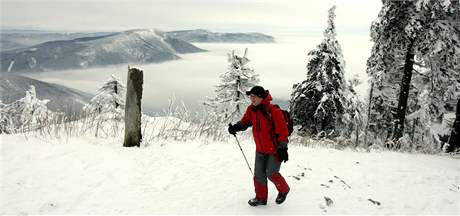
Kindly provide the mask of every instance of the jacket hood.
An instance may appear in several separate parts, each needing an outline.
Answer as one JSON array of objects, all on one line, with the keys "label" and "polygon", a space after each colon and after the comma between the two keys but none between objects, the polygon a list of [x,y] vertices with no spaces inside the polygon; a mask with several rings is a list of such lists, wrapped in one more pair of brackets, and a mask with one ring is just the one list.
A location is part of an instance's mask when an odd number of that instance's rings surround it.
[{"label": "jacket hood", "polygon": [[270,93],[269,93],[267,89],[267,96],[262,100],[261,104],[266,105],[270,104],[271,100],[272,102],[272,97]]}]

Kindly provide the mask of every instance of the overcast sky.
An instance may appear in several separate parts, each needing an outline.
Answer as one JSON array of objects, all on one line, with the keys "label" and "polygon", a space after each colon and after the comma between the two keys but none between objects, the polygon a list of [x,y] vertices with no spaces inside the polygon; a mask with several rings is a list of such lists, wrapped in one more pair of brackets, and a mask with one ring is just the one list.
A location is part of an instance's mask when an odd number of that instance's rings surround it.
[{"label": "overcast sky", "polygon": [[[251,65],[261,77],[263,85],[276,92],[276,97],[284,99],[289,98],[292,85],[305,77],[306,51],[313,49],[322,39],[322,34],[327,24],[327,13],[329,8],[336,4],[336,25],[339,41],[342,47],[346,63],[346,75],[350,78],[355,75],[359,75],[364,83],[356,88],[360,96],[365,96],[367,89],[366,61],[370,54],[372,45],[369,34],[371,23],[377,16],[381,7],[381,0],[210,0],[1,0],[1,28],[6,29],[28,29],[62,31],[120,31],[138,28],[153,28],[167,31],[199,28],[222,32],[259,32],[273,35],[279,44],[220,44],[213,47],[204,47],[214,52],[184,56],[184,60],[161,64],[143,65],[146,70],[170,76],[160,80],[154,76],[146,80],[149,87],[146,97],[155,98],[155,106],[164,106],[157,101],[167,103],[167,99],[173,91],[180,100],[188,99],[190,103],[197,103],[213,92],[213,85],[218,82],[218,74],[226,70],[226,53],[233,48],[241,52],[246,47],[250,48]],[[82,90],[95,89],[99,86],[99,82],[115,71],[120,73],[124,70],[110,67],[106,68],[85,71],[36,74],[43,80],[78,88]],[[185,93],[181,91],[188,82],[189,87]],[[101,76],[96,78],[94,74]]]},{"label": "overcast sky", "polygon": [[326,21],[327,11],[333,4],[337,5],[337,27],[339,31],[352,33],[367,34],[371,23],[376,17],[381,6],[381,0],[243,0],[1,0],[1,28],[30,28],[47,30],[78,31],[116,31],[137,28],[155,28],[163,30],[174,30],[202,28],[217,31],[234,32],[238,31],[245,32],[256,31],[268,33],[289,32],[322,31]]}]

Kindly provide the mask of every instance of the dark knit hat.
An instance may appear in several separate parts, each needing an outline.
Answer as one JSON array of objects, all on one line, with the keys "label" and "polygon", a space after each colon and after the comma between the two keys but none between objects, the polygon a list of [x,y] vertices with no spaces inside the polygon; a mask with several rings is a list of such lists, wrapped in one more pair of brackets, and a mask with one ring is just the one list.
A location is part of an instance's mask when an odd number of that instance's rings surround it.
[{"label": "dark knit hat", "polygon": [[265,98],[268,94],[268,91],[263,88],[264,87],[259,86],[256,86],[252,87],[250,91],[246,91],[246,95],[248,95],[248,96],[252,94],[257,96],[261,98]]}]

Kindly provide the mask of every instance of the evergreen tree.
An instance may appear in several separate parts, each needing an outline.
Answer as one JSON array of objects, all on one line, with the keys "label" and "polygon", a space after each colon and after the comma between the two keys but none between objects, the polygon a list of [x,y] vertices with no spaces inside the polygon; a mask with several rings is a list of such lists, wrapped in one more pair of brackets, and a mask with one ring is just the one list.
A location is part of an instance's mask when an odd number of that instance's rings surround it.
[{"label": "evergreen tree", "polygon": [[228,61],[229,63],[227,72],[220,75],[221,83],[217,85],[215,90],[216,96],[205,101],[205,105],[211,108],[211,116],[217,121],[221,123],[226,123],[233,122],[240,119],[246,108],[249,104],[248,100],[245,94],[247,90],[254,86],[259,82],[258,75],[254,74],[254,70],[245,65],[250,61],[247,57],[247,50],[246,48],[243,57],[234,54],[234,51],[228,55]]},{"label": "evergreen tree", "polygon": [[[339,125],[343,124],[343,116],[347,111],[347,100],[345,97],[345,93],[347,86],[344,80],[344,62],[341,48],[336,38],[336,33],[334,21],[335,15],[335,5],[329,10],[328,25],[324,33],[324,40],[313,50],[308,53],[309,59],[307,65],[307,78],[302,82],[294,85],[290,103],[290,111],[296,125],[301,125],[301,130],[313,134],[324,132],[328,134],[337,130]],[[337,131],[334,135],[340,135]]]},{"label": "evergreen tree", "polygon": [[[423,128],[423,125],[431,125],[443,120],[443,115],[447,113],[446,107],[446,103],[455,98],[455,92],[460,91],[460,39],[458,33],[460,30],[460,6],[458,1],[418,1],[416,7],[420,14],[418,20],[418,40],[416,52],[416,67],[414,71],[414,91],[419,92],[426,92],[427,98],[422,102],[420,107],[415,106],[414,109],[410,109],[409,111],[423,121],[417,121],[416,128]],[[438,135],[434,130],[430,130],[424,134],[425,141],[432,141],[428,144],[436,144],[440,142]]]},{"label": "evergreen tree", "polygon": [[118,119],[118,120],[122,119],[124,115],[125,99],[124,97],[125,93],[125,87],[118,78],[113,74],[102,86],[98,91],[98,94],[92,98],[90,102],[84,106],[84,110],[91,115],[97,115],[104,114],[108,118]]},{"label": "evergreen tree", "polygon": [[403,33],[408,23],[409,18],[414,12],[407,4],[411,2],[401,1],[389,1],[383,0],[383,5],[378,17],[372,24],[371,29],[371,37],[374,44],[371,54],[367,62],[367,73],[370,78],[371,92],[369,105],[370,111],[368,118],[369,123],[370,137],[376,137],[380,138],[369,143],[374,143],[378,140],[386,140],[392,136],[393,122],[394,116],[393,114],[397,106],[398,85],[396,84],[396,80],[401,80],[401,69],[404,62],[405,53],[404,51],[407,46],[408,36]]},{"label": "evergreen tree", "polygon": [[[371,112],[368,118],[370,122],[370,128],[373,137],[377,136],[382,140],[392,139],[396,141],[403,136],[406,119],[406,113],[411,113],[422,107],[424,111],[430,112],[430,120],[423,123],[430,123],[434,118],[442,113],[442,107],[447,98],[451,97],[458,85],[459,75],[459,51],[458,26],[459,8],[458,1],[419,0],[405,1],[395,1],[383,0],[383,6],[378,18],[372,23],[371,34],[374,45],[371,56],[368,60],[368,72],[370,79],[372,93],[370,103]],[[421,93],[430,85],[428,93],[430,97],[417,99],[414,93]],[[417,101],[429,102],[431,104],[428,109]],[[414,83],[411,78],[422,80],[422,83]],[[422,68],[417,71],[417,67]]]}]

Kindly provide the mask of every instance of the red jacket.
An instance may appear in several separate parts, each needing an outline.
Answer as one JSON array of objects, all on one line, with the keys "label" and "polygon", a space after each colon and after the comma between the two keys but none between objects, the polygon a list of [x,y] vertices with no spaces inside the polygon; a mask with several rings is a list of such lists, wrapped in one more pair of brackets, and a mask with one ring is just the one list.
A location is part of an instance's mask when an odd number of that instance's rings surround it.
[{"label": "red jacket", "polygon": [[[282,111],[271,103],[272,98],[269,93],[263,100],[260,105],[256,107],[257,106],[249,105],[240,122],[244,126],[252,126],[252,130],[257,152],[267,154],[276,154],[276,147],[277,143],[282,142],[288,142],[288,129],[284,119]],[[265,109],[265,115],[263,114],[261,109]],[[272,118],[271,121],[267,118]],[[273,126],[275,127],[273,131]]]}]

